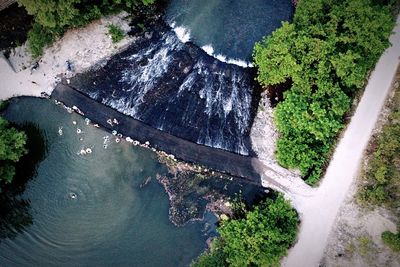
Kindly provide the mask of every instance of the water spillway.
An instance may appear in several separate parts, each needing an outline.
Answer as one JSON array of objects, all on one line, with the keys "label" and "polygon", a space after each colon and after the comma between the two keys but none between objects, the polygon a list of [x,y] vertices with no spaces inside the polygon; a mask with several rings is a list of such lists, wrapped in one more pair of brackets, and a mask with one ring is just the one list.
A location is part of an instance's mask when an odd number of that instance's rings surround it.
[{"label": "water spillway", "polygon": [[[122,113],[147,124],[152,127],[178,137],[198,144],[220,149],[246,156],[254,155],[249,137],[253,119],[258,104],[259,94],[258,86],[255,81],[255,69],[245,68],[243,62],[251,61],[251,53],[254,43],[280,26],[281,21],[290,19],[293,12],[293,7],[290,0],[274,1],[247,1],[241,0],[227,1],[188,1],[170,0],[165,17],[170,26],[160,18],[145,25],[145,31],[142,35],[136,32],[135,41],[125,50],[87,72],[75,76],[71,81],[71,86],[97,101]],[[189,33],[193,33],[193,41],[190,37]]]},{"label": "water spillway", "polygon": [[[88,97],[68,86],[60,83],[53,92],[52,97],[70,107],[74,105],[86,116],[96,123],[112,131],[116,131],[126,136],[128,136],[143,143],[149,142],[153,146],[160,150],[171,153],[176,157],[192,163],[204,165],[214,170],[229,174],[238,178],[244,179],[248,182],[259,185],[261,184],[260,176],[254,168],[252,160],[253,158],[210,147],[197,144],[156,129],[144,123],[127,116]],[[118,121],[118,124],[110,125],[109,119]]]},{"label": "water spillway", "polygon": [[126,50],[110,59],[101,66],[88,72],[75,76],[71,81],[71,86],[77,89],[95,100],[158,129],[195,143],[225,150],[244,155],[251,155],[251,145],[249,135],[254,111],[257,100],[254,96],[255,87],[253,70],[222,62],[208,55],[201,49],[191,43],[182,43],[174,32],[168,26],[159,26],[139,38]]}]

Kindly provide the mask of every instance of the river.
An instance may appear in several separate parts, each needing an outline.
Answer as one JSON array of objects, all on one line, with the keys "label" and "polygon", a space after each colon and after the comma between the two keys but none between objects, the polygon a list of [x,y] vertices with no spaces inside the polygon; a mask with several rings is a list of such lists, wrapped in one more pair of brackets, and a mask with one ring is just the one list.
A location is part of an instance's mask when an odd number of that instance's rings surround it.
[{"label": "river", "polygon": [[[147,149],[136,147],[124,141],[116,143],[113,135],[87,124],[77,113],[69,114],[63,107],[55,105],[53,101],[33,98],[21,98],[13,100],[5,116],[16,124],[32,123],[41,129],[47,144],[47,153],[42,161],[37,167],[35,176],[27,182],[25,190],[22,194],[8,199],[15,215],[7,217],[2,213],[0,220],[10,220],[0,222],[2,235],[7,235],[13,238],[0,239],[0,266],[112,266],[185,266],[205,248],[207,222],[191,222],[182,227],[175,227],[168,219],[169,202],[166,194],[155,178],[156,174],[166,174],[166,168],[158,162],[154,153]],[[146,186],[140,187],[149,176],[153,178]],[[82,154],[80,151],[89,149],[91,153]],[[108,136],[108,140],[103,139]]]}]

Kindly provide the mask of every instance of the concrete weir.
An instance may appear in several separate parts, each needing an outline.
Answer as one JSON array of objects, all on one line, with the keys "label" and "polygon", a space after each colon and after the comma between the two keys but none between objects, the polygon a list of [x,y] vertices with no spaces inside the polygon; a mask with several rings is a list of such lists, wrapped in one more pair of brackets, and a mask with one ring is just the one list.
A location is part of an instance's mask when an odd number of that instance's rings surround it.
[{"label": "concrete weir", "polygon": [[[152,147],[174,155],[177,158],[189,162],[204,165],[211,169],[221,172],[261,185],[261,177],[253,167],[252,162],[253,158],[236,154],[223,150],[200,145],[172,135],[154,128],[142,122],[121,113],[98,102],[83,94],[66,84],[60,83],[56,87],[52,93],[51,98],[62,102],[69,107],[75,106],[86,115],[84,116],[105,128],[111,130],[115,130],[125,136],[128,136],[142,143],[149,142]],[[106,120],[116,118],[119,123],[112,126]]]}]

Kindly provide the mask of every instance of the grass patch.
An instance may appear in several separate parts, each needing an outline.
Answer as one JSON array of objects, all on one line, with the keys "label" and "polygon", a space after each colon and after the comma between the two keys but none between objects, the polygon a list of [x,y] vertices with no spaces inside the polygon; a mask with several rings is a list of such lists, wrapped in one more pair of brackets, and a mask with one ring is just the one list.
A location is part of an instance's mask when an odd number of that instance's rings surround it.
[{"label": "grass patch", "polygon": [[392,249],[392,250],[396,252],[400,252],[400,233],[398,233],[396,234],[389,231],[384,231],[381,236],[383,243]]},{"label": "grass patch", "polygon": [[363,258],[368,258],[373,248],[373,244],[370,238],[366,236],[359,236],[357,239],[358,246],[358,250],[360,254]]}]

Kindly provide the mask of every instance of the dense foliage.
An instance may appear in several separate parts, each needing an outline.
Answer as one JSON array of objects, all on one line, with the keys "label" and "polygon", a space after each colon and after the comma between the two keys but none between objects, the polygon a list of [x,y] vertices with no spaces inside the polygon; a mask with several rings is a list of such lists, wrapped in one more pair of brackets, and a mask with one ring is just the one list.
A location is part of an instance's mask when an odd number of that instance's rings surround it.
[{"label": "dense foliage", "polygon": [[32,29],[28,36],[29,43],[32,54],[35,57],[41,55],[44,46],[51,43],[68,28],[80,27],[95,19],[99,18],[103,15],[118,11],[122,9],[132,10],[141,4],[146,5],[153,3],[156,0],[108,0],[98,1],[76,0],[67,0],[63,1],[53,0],[18,0],[19,4],[25,7],[29,14],[34,16],[34,24]]},{"label": "dense foliage", "polygon": [[11,182],[15,174],[15,169],[14,164],[27,152],[25,148],[26,140],[26,134],[10,126],[8,122],[0,116],[0,181],[7,183]]},{"label": "dense foliage", "polygon": [[[398,208],[400,205],[400,93],[398,88],[390,105],[391,107],[391,112],[386,123],[383,127],[382,131],[376,139],[374,139],[372,149],[373,154],[368,163],[368,166],[363,176],[364,181],[358,195],[358,200],[361,204],[377,206],[382,205],[397,212]],[[398,72],[398,79],[400,76],[400,72]]]},{"label": "dense foliage", "polygon": [[268,200],[256,206],[253,210],[246,213],[244,218],[240,219],[233,219],[223,222],[219,228],[220,238],[215,241],[209,251],[202,254],[193,266],[243,266],[279,266],[280,258],[286,255],[288,248],[294,243],[297,231],[298,221],[297,213],[282,196],[278,196],[275,200]]},{"label": "dense foliage", "polygon": [[291,86],[284,94],[284,100],[276,106],[275,119],[280,135],[277,146],[277,158],[280,164],[289,168],[298,168],[309,184],[313,184],[318,181],[337,134],[342,127],[344,114],[349,110],[352,97],[357,90],[363,87],[366,77],[382,53],[389,45],[388,38],[394,25],[394,19],[391,14],[389,6],[376,5],[369,0],[303,0],[299,2],[292,24],[285,23],[271,35],[256,45],[254,51],[254,60],[258,70],[258,81],[265,87],[281,84],[290,81]]},{"label": "dense foliage", "polygon": [[400,252],[400,233],[395,234],[391,232],[387,231],[386,231],[382,233],[382,240],[384,243],[385,244],[393,250],[393,251]]}]

